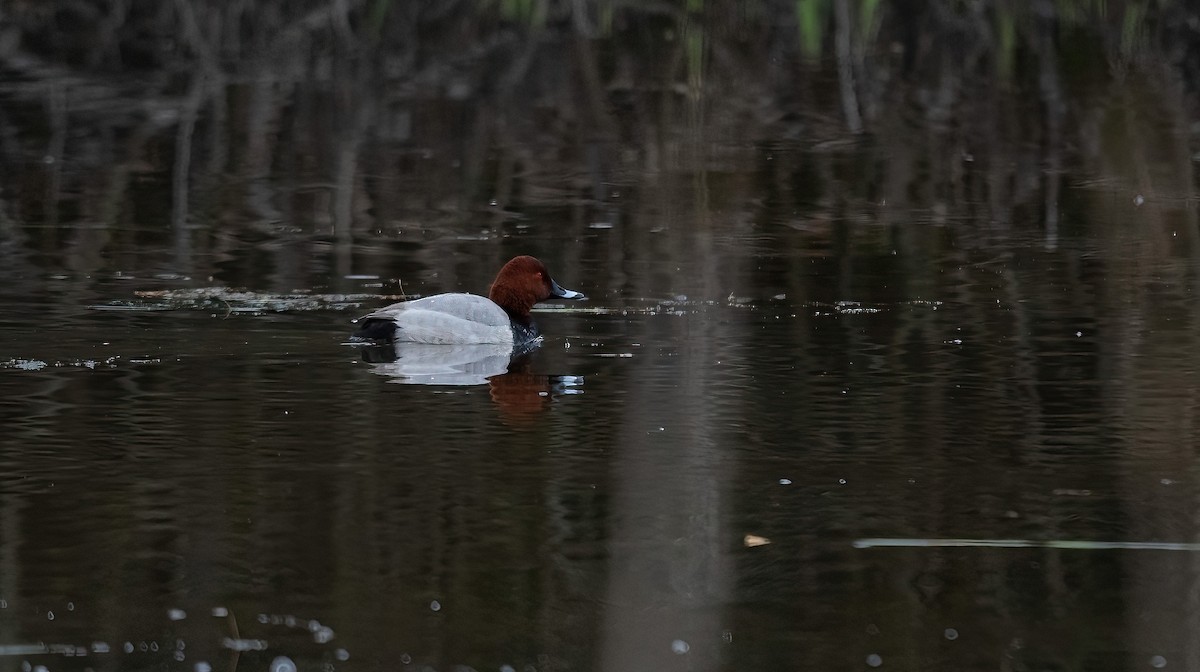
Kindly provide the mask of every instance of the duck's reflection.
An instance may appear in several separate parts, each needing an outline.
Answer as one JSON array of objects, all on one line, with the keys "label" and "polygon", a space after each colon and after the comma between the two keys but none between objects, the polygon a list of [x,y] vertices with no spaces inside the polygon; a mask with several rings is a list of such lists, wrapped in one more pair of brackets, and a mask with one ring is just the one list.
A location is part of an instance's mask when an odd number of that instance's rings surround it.
[{"label": "duck's reflection", "polygon": [[439,345],[397,342],[393,344],[369,346],[362,348],[362,360],[371,364],[373,373],[391,378],[391,383],[458,386],[487,384],[489,378],[505,374],[509,369],[510,360],[513,356],[512,345],[487,344]]},{"label": "duck's reflection", "polygon": [[581,393],[582,376],[537,374],[532,371],[532,356],[537,347],[514,350],[511,346],[492,344],[446,345],[407,343],[365,346],[361,350],[363,361],[371,364],[371,372],[390,378],[389,382],[420,385],[463,386],[488,385],[492,399],[510,419],[532,418],[547,407],[554,395]]}]

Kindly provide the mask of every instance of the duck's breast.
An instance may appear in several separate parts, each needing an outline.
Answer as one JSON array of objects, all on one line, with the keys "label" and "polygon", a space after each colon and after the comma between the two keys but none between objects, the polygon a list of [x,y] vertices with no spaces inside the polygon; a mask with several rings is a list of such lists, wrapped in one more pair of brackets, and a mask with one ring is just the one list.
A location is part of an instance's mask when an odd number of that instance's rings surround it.
[{"label": "duck's breast", "polygon": [[468,294],[453,293],[438,295],[392,305],[371,314],[368,318],[379,319],[391,319],[396,325],[395,340],[400,342],[458,344],[497,343],[510,344],[514,341],[509,316],[498,306],[486,297]]}]

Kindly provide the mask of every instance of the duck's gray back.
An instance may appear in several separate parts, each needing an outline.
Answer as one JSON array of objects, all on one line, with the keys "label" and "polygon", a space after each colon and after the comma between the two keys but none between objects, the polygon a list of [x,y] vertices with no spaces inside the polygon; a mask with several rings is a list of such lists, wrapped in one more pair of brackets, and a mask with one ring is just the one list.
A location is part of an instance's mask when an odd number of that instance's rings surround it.
[{"label": "duck's gray back", "polygon": [[502,309],[486,297],[464,293],[448,293],[396,304],[377,312],[383,312],[395,308],[403,310],[428,310],[447,314],[469,321],[495,327],[510,326],[510,318]]}]

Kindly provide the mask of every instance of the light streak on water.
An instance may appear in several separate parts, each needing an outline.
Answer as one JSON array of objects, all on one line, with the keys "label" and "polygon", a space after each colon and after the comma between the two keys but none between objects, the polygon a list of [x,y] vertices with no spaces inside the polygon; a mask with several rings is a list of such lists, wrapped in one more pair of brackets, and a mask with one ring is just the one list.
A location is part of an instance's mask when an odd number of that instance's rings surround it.
[{"label": "light streak on water", "polygon": [[1067,540],[996,539],[976,539],[956,538],[936,539],[914,538],[866,538],[855,540],[852,544],[854,548],[862,549],[879,548],[947,548],[951,547],[972,548],[1047,548],[1069,550],[1152,550],[1200,552],[1200,543],[1112,541]]}]

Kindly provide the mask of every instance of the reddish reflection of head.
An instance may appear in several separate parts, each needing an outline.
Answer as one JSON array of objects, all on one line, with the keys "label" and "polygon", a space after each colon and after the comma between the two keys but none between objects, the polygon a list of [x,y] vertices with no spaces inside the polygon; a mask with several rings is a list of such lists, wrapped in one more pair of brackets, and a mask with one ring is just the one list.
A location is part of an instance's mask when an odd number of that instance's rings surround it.
[{"label": "reddish reflection of head", "polygon": [[535,424],[540,416],[551,404],[551,376],[530,373],[528,362],[513,362],[507,373],[489,379],[489,390],[491,398],[500,410],[502,419],[507,424],[515,426],[529,426]]}]

